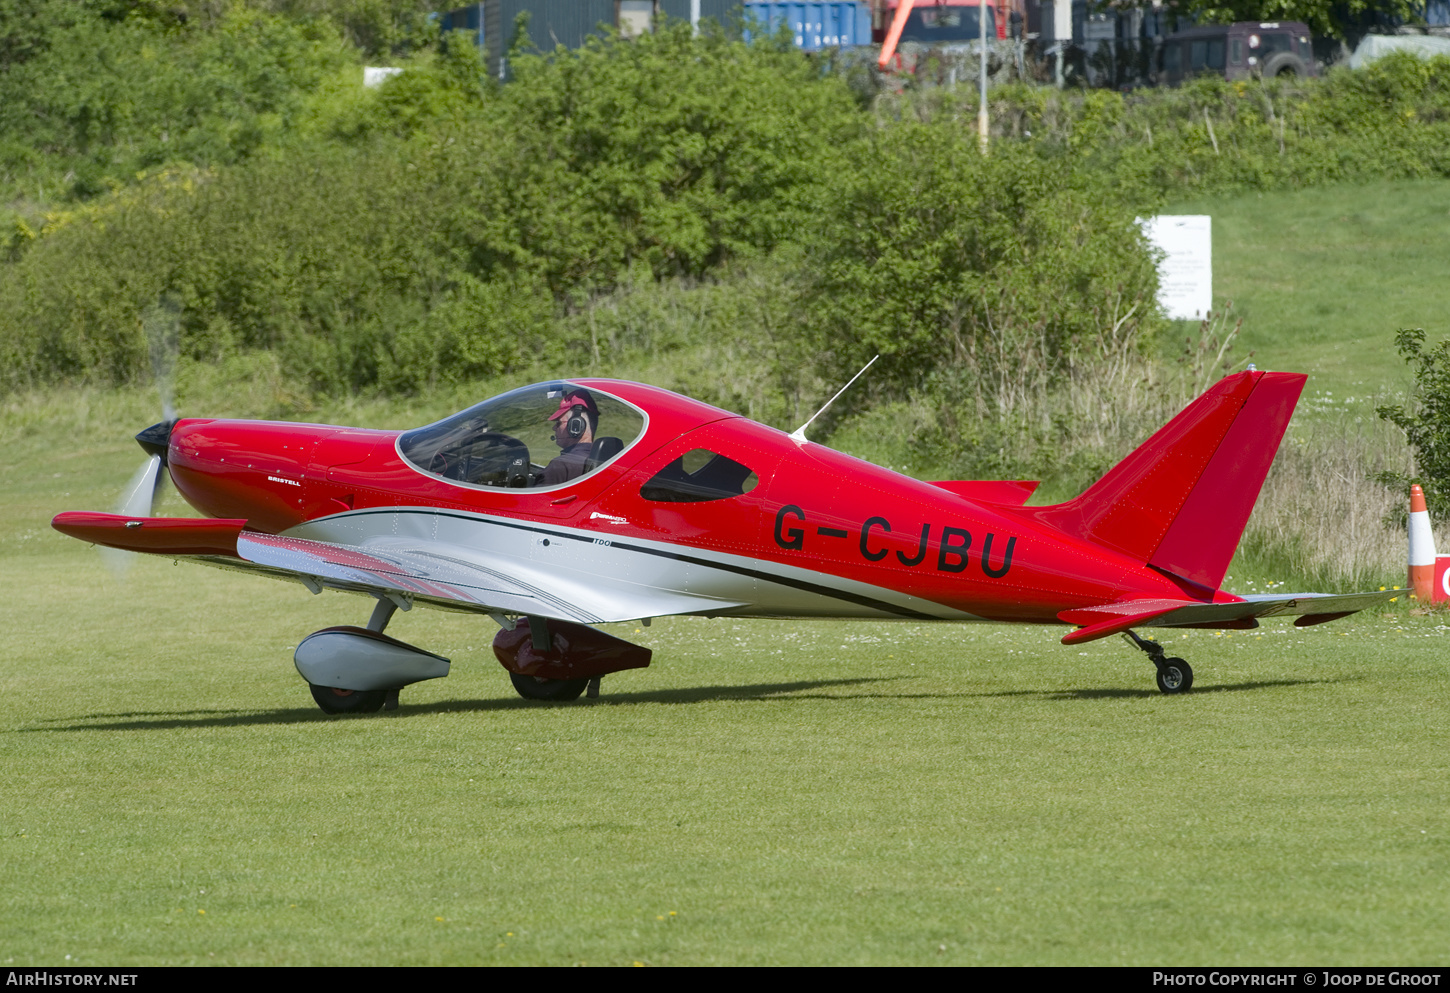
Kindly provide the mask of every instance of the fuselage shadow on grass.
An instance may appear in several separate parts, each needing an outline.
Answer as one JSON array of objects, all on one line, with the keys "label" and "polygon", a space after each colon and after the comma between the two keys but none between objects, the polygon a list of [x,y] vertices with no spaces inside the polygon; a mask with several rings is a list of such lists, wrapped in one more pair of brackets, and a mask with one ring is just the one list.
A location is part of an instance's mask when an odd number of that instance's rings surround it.
[{"label": "fuselage shadow on grass", "polygon": [[[47,719],[42,726],[18,728],[20,732],[125,731],[331,722],[369,717],[395,719],[444,713],[518,711],[554,706],[617,706],[647,704],[692,704],[734,701],[745,702],[804,698],[800,692],[916,678],[911,676],[894,676],[739,685],[721,685],[607,694],[599,699],[551,704],[514,697],[465,700],[442,700],[414,706],[404,700],[398,711],[366,715],[327,715],[311,707],[267,711],[245,710],[241,708],[145,712],[98,713]],[[816,693],[809,696],[818,699],[847,698]],[[879,694],[888,697],[905,695]]]},{"label": "fuselage shadow on grass", "polygon": [[[989,693],[911,692],[831,693],[825,691],[924,678],[919,676],[890,676],[724,686],[719,685],[608,694],[595,700],[582,700],[564,704],[550,704],[510,697],[466,700],[442,700],[420,705],[403,704],[396,712],[347,716],[325,715],[310,707],[267,711],[222,709],[144,712],[98,713],[47,719],[44,726],[19,728],[19,732],[123,731],[239,727],[284,724],[324,723],[363,718],[399,719],[448,713],[521,711],[553,706],[597,706],[682,705],[721,702],[763,702],[795,700],[932,699],[949,700],[1028,698],[1045,701],[1077,701],[1161,698],[1165,695],[1153,689],[1105,688],[1079,688],[1059,690],[1011,690]],[[1331,684],[1347,680],[1306,679],[1302,680],[1269,680],[1229,684],[1196,686],[1184,699],[1197,695]]]}]

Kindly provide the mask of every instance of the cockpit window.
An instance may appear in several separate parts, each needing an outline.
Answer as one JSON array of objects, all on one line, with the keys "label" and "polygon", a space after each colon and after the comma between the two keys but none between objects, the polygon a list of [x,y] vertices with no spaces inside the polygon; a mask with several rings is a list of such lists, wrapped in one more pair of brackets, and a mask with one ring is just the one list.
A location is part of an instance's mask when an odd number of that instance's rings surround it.
[{"label": "cockpit window", "polygon": [[522,388],[491,399],[431,425],[401,434],[397,449],[411,465],[431,475],[470,485],[507,488],[553,486],[584,477],[615,458],[643,435],[646,419],[639,409],[605,393],[561,380]]},{"label": "cockpit window", "polygon": [[748,467],[721,454],[705,449],[694,449],[669,464],[641,487],[641,495],[644,499],[663,502],[699,502],[724,499],[749,493],[759,482],[757,474]]}]

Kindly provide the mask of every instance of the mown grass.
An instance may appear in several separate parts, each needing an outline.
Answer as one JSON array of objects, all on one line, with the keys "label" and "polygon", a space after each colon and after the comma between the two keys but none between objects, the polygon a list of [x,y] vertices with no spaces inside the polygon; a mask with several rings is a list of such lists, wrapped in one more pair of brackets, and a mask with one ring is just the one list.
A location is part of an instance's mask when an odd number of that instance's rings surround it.
[{"label": "mown grass", "polygon": [[[162,560],[139,559],[117,580],[91,550],[47,528],[58,509],[105,508],[140,456],[129,436],[153,416],[143,394],[75,394],[11,405],[0,440],[0,560],[11,649],[0,679],[0,958],[8,964],[959,964],[1446,963],[1449,945],[1445,615],[1391,610],[1306,630],[1273,621],[1260,632],[1170,635],[1199,674],[1189,697],[1162,698],[1143,657],[1115,640],[1063,648],[1060,628],[670,619],[613,630],[657,651],[651,669],[607,677],[601,700],[543,708],[518,700],[488,649],[494,628],[485,620],[419,610],[398,617],[389,632],[454,658],[453,676],[407,689],[399,712],[352,720],[323,717],[289,661],[298,638],[324,625],[362,622],[369,602]],[[307,415],[382,424],[427,411],[356,404]],[[235,396],[238,407],[285,402]]]},{"label": "mown grass", "polygon": [[1440,180],[1386,182],[1214,198],[1173,204],[1164,213],[1205,213],[1213,216],[1214,292],[1216,306],[1231,301],[1244,322],[1238,356],[1254,349],[1258,368],[1310,373],[1306,395],[1327,394],[1341,399],[1385,397],[1408,388],[1413,380],[1394,348],[1394,334],[1400,327],[1424,327],[1434,340],[1450,332],[1450,286],[1443,277],[1450,268],[1450,183]]},{"label": "mown grass", "polygon": [[123,585],[110,580],[88,549],[45,538],[7,555],[13,647],[0,687],[3,959],[22,964],[149,964],[1240,963],[1445,963],[1447,953],[1447,758],[1443,619],[1397,613],[1303,631],[1277,623],[1254,635],[1175,634],[1171,645],[1198,667],[1197,688],[1186,698],[1161,698],[1141,657],[1114,640],[1067,650],[1055,629],[663,619],[647,630],[615,630],[656,649],[651,669],[608,677],[600,701],[540,708],[517,699],[488,651],[489,623],[419,610],[394,622],[393,633],[454,657],[454,675],[407,690],[399,712],[352,720],[321,716],[290,665],[290,647],[310,629],[362,619],[366,602],[165,562],[139,561]]}]

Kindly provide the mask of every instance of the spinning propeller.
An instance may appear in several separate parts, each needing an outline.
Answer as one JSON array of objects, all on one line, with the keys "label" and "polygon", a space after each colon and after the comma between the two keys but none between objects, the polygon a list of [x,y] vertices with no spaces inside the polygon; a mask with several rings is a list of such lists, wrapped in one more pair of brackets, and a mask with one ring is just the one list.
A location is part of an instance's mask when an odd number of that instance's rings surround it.
[{"label": "spinning propeller", "polygon": [[[147,460],[136,470],[112,509],[115,514],[138,518],[151,516],[154,502],[166,478],[162,468],[166,465],[170,434],[178,419],[174,404],[174,374],[179,345],[180,305],[172,296],[162,295],[156,304],[143,311],[142,321],[155,381],[160,395],[162,410],[162,420],[136,435],[136,440],[147,454]],[[100,546],[100,552],[111,571],[119,578],[125,574],[136,553]]]}]

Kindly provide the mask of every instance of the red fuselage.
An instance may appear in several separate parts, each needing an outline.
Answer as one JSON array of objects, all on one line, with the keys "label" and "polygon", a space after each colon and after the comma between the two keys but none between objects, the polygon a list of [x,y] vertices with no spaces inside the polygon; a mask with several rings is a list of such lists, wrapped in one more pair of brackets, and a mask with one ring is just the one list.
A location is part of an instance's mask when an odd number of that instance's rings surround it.
[{"label": "red fuselage", "polygon": [[[168,465],[176,487],[195,508],[214,518],[245,518],[250,529],[277,535],[306,522],[349,511],[391,507],[432,508],[598,532],[603,540],[646,539],[830,575],[893,590],[985,619],[1051,622],[1064,610],[1131,597],[1205,598],[1161,571],[1047,525],[1030,509],[1004,503],[1012,489],[982,484],[980,500],[969,483],[948,488],[906,477],[676,394],[630,382],[575,380],[585,386],[613,395],[648,413],[645,431],[621,456],[593,474],[561,487],[508,489],[473,486],[424,473],[400,456],[396,432],[280,422],[192,419],[180,421],[171,434]],[[643,485],[682,454],[702,447],[722,454],[752,469],[760,482],[743,495],[700,502],[657,502],[640,495]]]}]

